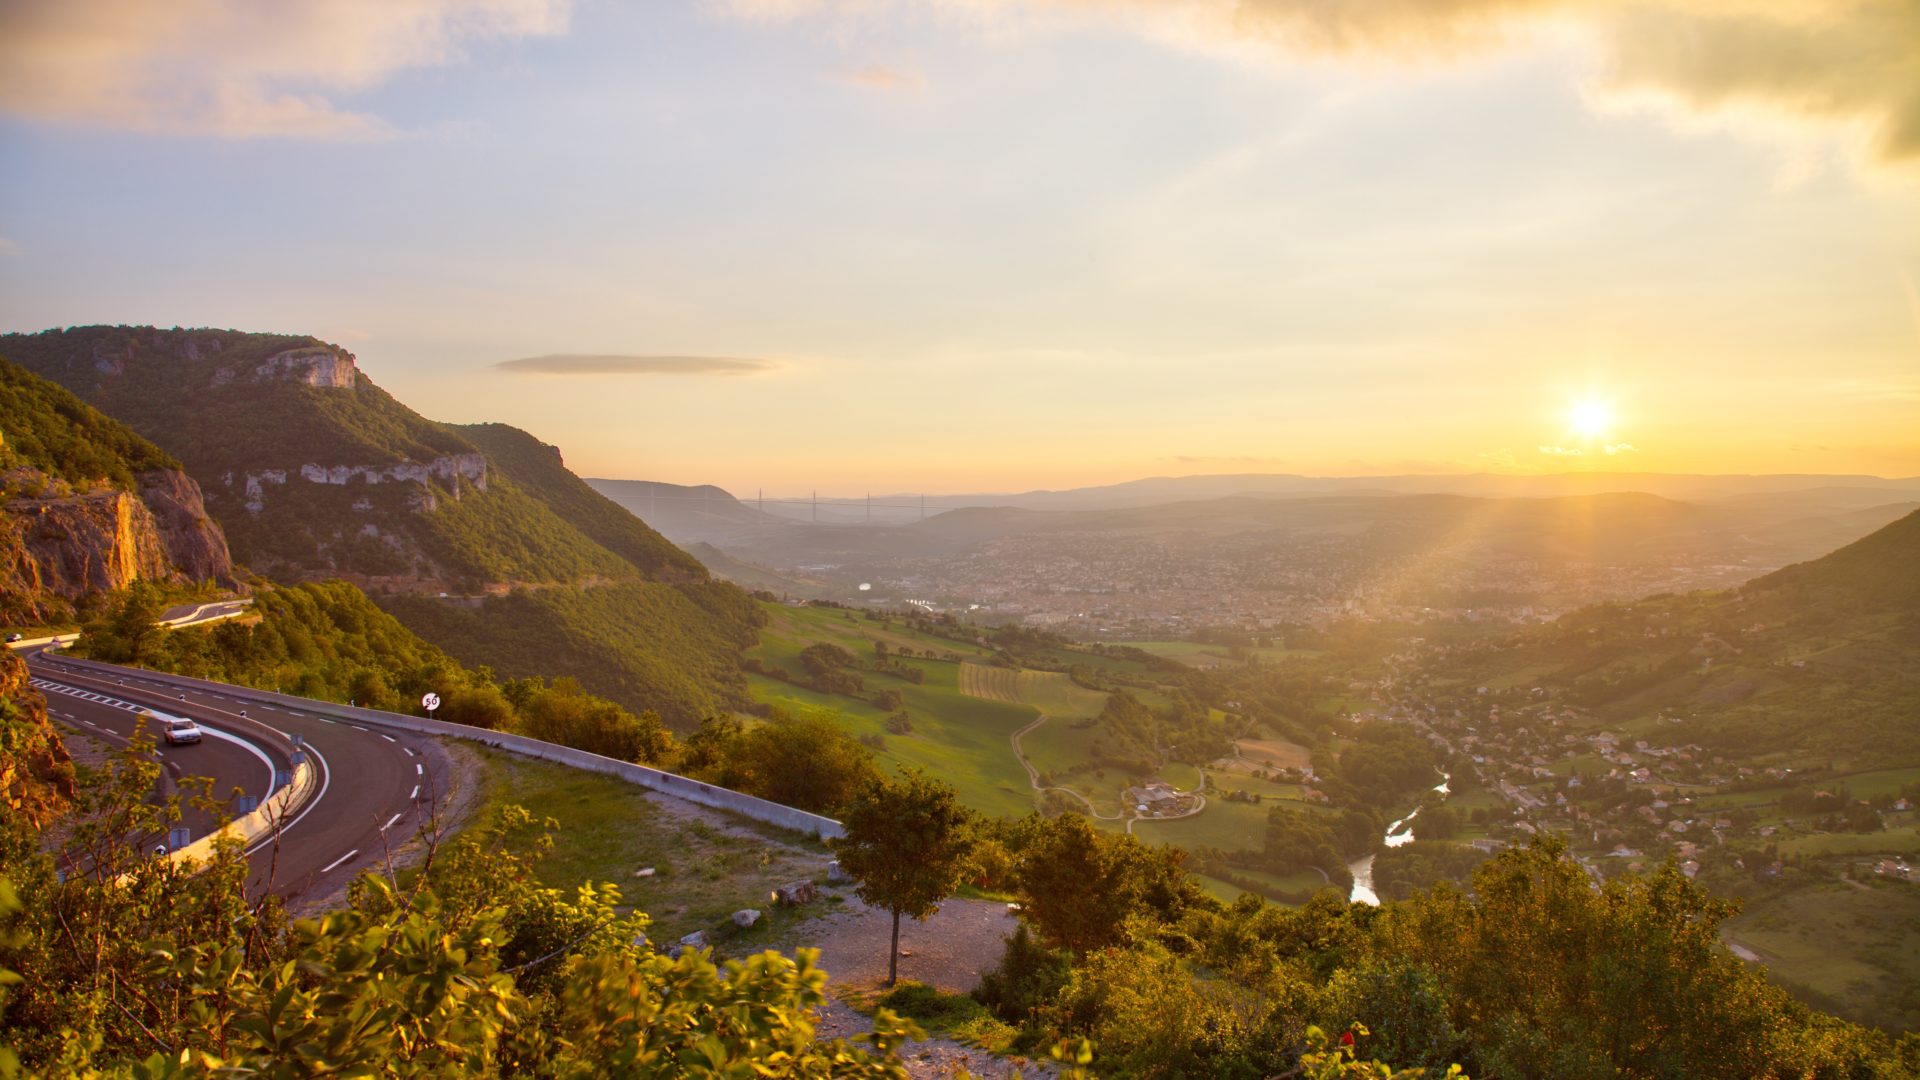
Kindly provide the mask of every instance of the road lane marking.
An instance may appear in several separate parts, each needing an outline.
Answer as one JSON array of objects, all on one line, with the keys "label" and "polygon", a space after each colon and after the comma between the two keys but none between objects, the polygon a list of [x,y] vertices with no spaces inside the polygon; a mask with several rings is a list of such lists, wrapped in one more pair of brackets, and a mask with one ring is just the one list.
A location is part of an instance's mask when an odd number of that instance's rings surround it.
[{"label": "road lane marking", "polygon": [[382,734],[380,737],[387,741],[391,743],[395,743],[398,741],[392,737],[388,735]]},{"label": "road lane marking", "polygon": [[401,819],[404,813],[395,813],[379,830],[383,832],[388,830]]},{"label": "road lane marking", "polygon": [[416,775],[423,775],[423,767],[420,763],[416,763]]},{"label": "road lane marking", "polygon": [[356,730],[360,730],[367,733],[368,729],[359,725],[348,724],[348,726],[355,728]]},{"label": "road lane marking", "polygon": [[416,784],[413,788],[410,794],[410,801],[417,800],[419,796],[420,786]]},{"label": "road lane marking", "polygon": [[415,751],[411,748],[403,748],[408,756],[416,756]]},{"label": "road lane marking", "polygon": [[336,721],[323,717],[316,717],[320,722],[324,722],[330,724],[337,724]]},{"label": "road lane marking", "polygon": [[353,849],[333,862],[322,868],[320,873],[324,874],[329,872],[353,857],[358,854],[358,849]]}]

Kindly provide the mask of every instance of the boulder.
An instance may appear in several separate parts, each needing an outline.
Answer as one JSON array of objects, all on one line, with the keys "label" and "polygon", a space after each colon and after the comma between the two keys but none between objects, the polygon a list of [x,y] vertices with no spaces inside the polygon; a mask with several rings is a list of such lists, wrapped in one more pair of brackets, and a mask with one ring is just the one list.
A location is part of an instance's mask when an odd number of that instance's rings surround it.
[{"label": "boulder", "polygon": [[761,917],[761,912],[755,909],[740,909],[731,916],[733,924],[742,929],[751,928]]},{"label": "boulder", "polygon": [[671,957],[677,958],[685,952],[709,948],[710,942],[705,930],[692,932],[680,939],[670,952]]},{"label": "boulder", "polygon": [[636,870],[633,876],[637,878],[645,878],[654,876],[657,870],[653,867],[645,867]]},{"label": "boulder", "polygon": [[817,899],[817,886],[811,881],[804,880],[779,887],[773,891],[773,899],[775,903],[784,906],[798,906],[811,903]]}]

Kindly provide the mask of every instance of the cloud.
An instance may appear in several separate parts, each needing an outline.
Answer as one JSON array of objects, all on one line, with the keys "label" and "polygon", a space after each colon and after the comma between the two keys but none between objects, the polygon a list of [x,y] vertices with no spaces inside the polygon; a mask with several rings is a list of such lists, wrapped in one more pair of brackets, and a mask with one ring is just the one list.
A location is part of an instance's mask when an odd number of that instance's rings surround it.
[{"label": "cloud", "polygon": [[1185,464],[1201,464],[1220,463],[1250,465],[1276,465],[1284,463],[1284,459],[1249,455],[1219,456],[1178,454],[1172,456],[1171,460]]},{"label": "cloud", "polygon": [[858,87],[884,92],[895,92],[920,89],[924,84],[924,78],[917,73],[907,72],[882,65],[873,65],[837,76],[842,81]]},{"label": "cloud", "polygon": [[494,367],[511,372],[551,375],[652,375],[665,374],[738,376],[774,370],[777,365],[761,359],[692,356],[638,355],[549,354],[497,362]]},{"label": "cloud", "polygon": [[[1661,108],[1681,121],[1779,119],[1858,131],[1882,162],[1920,162],[1920,4],[1912,0],[920,0],[943,11],[962,10],[989,24],[1094,19],[1119,24],[1183,48],[1260,54],[1281,58],[1448,60],[1526,43],[1568,26],[1595,45],[1602,61],[1596,89],[1601,103]],[[726,0],[725,8],[739,17],[767,21],[825,14],[859,17],[887,8],[867,0]]]},{"label": "cloud", "polygon": [[1606,444],[1603,448],[1605,454],[1609,456],[1616,456],[1622,454],[1637,453],[1638,449],[1634,445],[1623,443]]},{"label": "cloud", "polygon": [[39,121],[87,124],[156,134],[341,139],[388,137],[395,132],[382,118],[342,107],[336,97],[372,88],[403,69],[448,65],[464,59],[468,45],[486,40],[561,34],[567,27],[570,0],[175,0],[8,0],[0,5],[0,112]]},{"label": "cloud", "polygon": [[1572,448],[1542,445],[1538,447],[1538,453],[1552,457],[1585,457],[1585,451],[1578,448]]}]

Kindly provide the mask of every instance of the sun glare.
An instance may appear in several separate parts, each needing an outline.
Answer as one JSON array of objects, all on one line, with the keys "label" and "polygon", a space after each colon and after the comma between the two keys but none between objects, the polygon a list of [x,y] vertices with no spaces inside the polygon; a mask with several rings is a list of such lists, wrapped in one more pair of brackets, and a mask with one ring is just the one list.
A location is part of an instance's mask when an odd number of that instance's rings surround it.
[{"label": "sun glare", "polygon": [[1569,413],[1569,422],[1574,432],[1589,440],[1600,440],[1607,436],[1613,424],[1612,409],[1604,402],[1592,399],[1585,399],[1575,403]]}]

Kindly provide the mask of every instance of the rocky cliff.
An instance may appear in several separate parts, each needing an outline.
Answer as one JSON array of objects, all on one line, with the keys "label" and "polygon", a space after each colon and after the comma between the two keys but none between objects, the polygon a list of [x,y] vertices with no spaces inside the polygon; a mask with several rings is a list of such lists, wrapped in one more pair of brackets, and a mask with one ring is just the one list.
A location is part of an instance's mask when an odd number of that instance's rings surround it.
[{"label": "rocky cliff", "polygon": [[91,593],[119,590],[138,580],[235,586],[233,567],[222,531],[206,511],[199,487],[164,453],[61,388],[14,365],[0,363],[0,624],[29,625],[67,618],[73,603]]},{"label": "rocky cliff", "polygon": [[74,770],[68,753],[48,719],[43,695],[29,684],[27,666],[9,652],[0,652],[0,802],[6,813],[24,815],[34,826],[44,825],[62,809],[74,793]]}]

